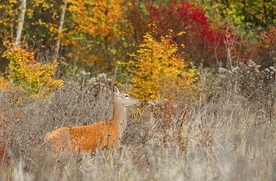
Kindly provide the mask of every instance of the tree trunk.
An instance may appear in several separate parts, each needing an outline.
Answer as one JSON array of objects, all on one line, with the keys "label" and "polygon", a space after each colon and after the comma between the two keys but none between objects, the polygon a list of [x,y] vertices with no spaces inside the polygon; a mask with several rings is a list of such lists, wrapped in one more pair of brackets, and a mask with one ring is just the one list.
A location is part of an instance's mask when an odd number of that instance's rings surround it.
[{"label": "tree trunk", "polygon": [[21,38],[23,29],[24,21],[25,17],[26,7],[27,0],[22,0],[21,3],[20,10],[21,8],[20,16],[19,14],[18,20],[18,24],[16,36],[15,43],[16,46],[20,46],[21,42]]},{"label": "tree trunk", "polygon": [[60,49],[60,40],[62,32],[64,22],[65,16],[67,5],[67,0],[64,0],[64,5],[63,3],[60,19],[58,30],[58,34],[56,42],[54,55],[54,59],[57,59]]}]

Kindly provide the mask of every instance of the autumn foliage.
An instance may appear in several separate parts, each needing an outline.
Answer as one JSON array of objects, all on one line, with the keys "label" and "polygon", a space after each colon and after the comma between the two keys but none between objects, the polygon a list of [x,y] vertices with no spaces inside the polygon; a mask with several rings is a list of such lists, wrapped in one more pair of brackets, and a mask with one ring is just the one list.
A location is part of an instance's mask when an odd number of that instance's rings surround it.
[{"label": "autumn foliage", "polygon": [[99,0],[91,1],[85,0],[87,1],[75,0],[69,0],[70,6],[69,11],[74,14],[73,20],[76,24],[75,31],[83,32],[89,35],[102,38],[115,37],[119,35],[118,22],[122,18],[121,9],[122,0],[116,1],[117,0],[103,1]]},{"label": "autumn foliage", "polygon": [[28,50],[18,47],[11,47],[2,55],[10,61],[9,66],[9,78],[13,83],[16,87],[22,90],[29,95],[35,95],[39,93],[46,93],[54,89],[62,86],[63,80],[56,80],[53,78],[54,70],[58,64],[55,60],[52,64],[45,64],[37,62],[34,58],[34,52],[26,51]]},{"label": "autumn foliage", "polygon": [[[186,53],[181,55],[187,60],[195,62],[197,65],[201,63],[207,66],[226,60],[226,47],[224,43],[226,38],[232,33],[222,26],[216,29],[212,28],[212,22],[205,14],[203,7],[194,3],[173,1],[166,3],[162,3],[156,4],[144,1],[144,10],[136,11],[134,10],[136,18],[144,22],[148,22],[145,24],[140,24],[137,34],[141,37],[137,37],[138,41],[142,39],[143,33],[154,30],[155,32],[154,36],[160,37],[168,35],[172,29],[176,35],[171,38],[178,46],[180,52],[184,52]],[[185,48],[180,46],[185,43]]]},{"label": "autumn foliage", "polygon": [[[114,68],[115,62],[119,59],[130,60],[128,53],[135,52],[138,46],[143,40],[143,36],[152,29],[151,25],[155,24],[156,32],[154,36],[166,36],[172,30],[177,34],[183,32],[187,33],[172,38],[179,48],[178,51],[185,60],[194,62],[196,66],[200,64],[211,67],[219,64],[226,65],[229,57],[226,52],[230,49],[237,52],[231,52],[237,61],[254,57],[256,62],[262,59],[264,54],[270,54],[270,49],[262,49],[262,43],[264,40],[257,39],[258,35],[269,33],[271,27],[275,26],[275,8],[272,0],[268,0],[264,2],[258,0],[253,2],[248,0],[242,1],[218,1],[208,0],[204,1],[194,0],[189,2],[176,0],[172,1],[161,1],[131,0],[127,1],[121,0],[117,1],[113,0],[105,1],[96,0],[92,1],[87,0],[83,1],[79,0],[57,1],[51,0],[47,1],[35,0],[28,2],[24,27],[24,35],[29,44],[39,47],[42,55],[46,54],[50,56],[53,54],[57,37],[61,37],[61,48],[59,52],[60,56],[65,58],[67,63],[77,65],[81,64],[94,70],[110,71]],[[1,33],[1,47],[3,47],[3,42],[12,41],[15,34],[18,21],[19,7],[20,2],[10,0],[2,3],[0,6],[1,17],[0,26],[3,30]],[[60,31],[57,29],[61,20],[61,7],[65,2],[68,2],[65,12],[64,25]],[[271,65],[271,57],[267,60],[261,60],[264,65]],[[185,44],[185,48],[181,47],[181,44]],[[269,61],[269,63],[263,63],[265,61]],[[263,36],[264,39],[268,38]]]},{"label": "autumn foliage", "polygon": [[151,34],[146,33],[144,37],[144,41],[140,44],[139,48],[136,53],[129,55],[134,59],[127,63],[129,73],[133,74],[131,81],[133,95],[138,98],[144,102],[149,101],[155,101],[163,97],[163,92],[167,90],[172,87],[177,88],[183,89],[184,87],[194,83],[197,79],[198,74],[195,68],[190,64],[185,62],[177,52],[178,49],[176,44],[172,42],[171,36],[161,37],[160,42],[153,38]]}]

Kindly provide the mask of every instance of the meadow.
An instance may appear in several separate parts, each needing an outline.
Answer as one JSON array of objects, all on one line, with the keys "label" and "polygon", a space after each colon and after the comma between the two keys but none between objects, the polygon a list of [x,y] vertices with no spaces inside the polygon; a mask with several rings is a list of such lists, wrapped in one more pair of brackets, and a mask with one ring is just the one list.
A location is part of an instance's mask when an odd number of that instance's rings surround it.
[{"label": "meadow", "polygon": [[[145,104],[135,108],[128,109],[128,124],[123,136],[120,146],[110,150],[99,150],[92,154],[67,155],[63,154],[54,155],[47,149],[47,145],[43,139],[47,132],[62,126],[85,125],[98,121],[112,118],[112,94],[111,83],[104,73],[94,78],[87,79],[80,77],[74,80],[67,80],[62,88],[53,93],[50,98],[43,100],[34,100],[21,95],[20,91],[13,91],[1,92],[0,102],[1,106],[1,119],[6,121],[6,130],[1,129],[1,144],[8,146],[8,151],[1,158],[0,180],[275,180],[276,176],[275,170],[276,166],[275,149],[276,144],[275,131],[275,99],[268,99],[270,91],[275,91],[273,83],[264,88],[253,89],[256,95],[250,99],[234,90],[238,87],[233,86],[232,77],[222,76],[214,77],[209,69],[203,69],[199,84],[203,87],[212,84],[213,86],[208,93],[202,92],[197,101],[190,102],[182,96],[174,95],[177,99],[173,102],[166,100]],[[236,86],[241,86],[237,79]]]}]

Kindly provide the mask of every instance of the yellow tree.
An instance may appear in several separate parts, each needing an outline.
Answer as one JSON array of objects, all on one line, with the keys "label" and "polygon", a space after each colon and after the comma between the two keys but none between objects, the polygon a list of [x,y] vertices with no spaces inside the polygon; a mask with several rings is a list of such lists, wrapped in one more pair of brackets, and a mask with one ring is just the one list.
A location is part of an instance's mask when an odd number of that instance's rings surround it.
[{"label": "yellow tree", "polygon": [[74,28],[74,30],[70,33],[66,35],[68,40],[71,41],[69,44],[73,44],[74,50],[73,55],[75,60],[79,60],[84,62],[92,67],[96,66],[101,68],[108,69],[112,66],[112,62],[117,50],[114,45],[122,35],[123,32],[127,32],[122,28],[122,21],[124,21],[122,10],[123,12],[122,6],[123,0],[68,0],[68,10],[72,16],[72,20]]},{"label": "yellow tree", "polygon": [[133,76],[131,79],[131,89],[134,96],[138,98],[144,102],[149,101],[154,101],[159,99],[164,96],[165,92],[174,89],[182,88],[180,89],[184,90],[186,86],[188,86],[197,80],[198,74],[195,68],[190,64],[186,64],[177,52],[177,44],[172,43],[171,36],[161,37],[161,41],[156,41],[148,32],[144,36],[144,40],[139,47],[137,53],[130,55],[135,59],[127,63],[128,68],[127,69]]},{"label": "yellow tree", "polygon": [[70,0],[67,2],[71,3],[69,9],[70,12],[73,13],[73,20],[76,25],[76,30],[83,33],[96,37],[105,38],[118,36],[118,23],[122,16],[121,11],[121,6],[122,0],[92,0],[94,1],[88,0]]}]

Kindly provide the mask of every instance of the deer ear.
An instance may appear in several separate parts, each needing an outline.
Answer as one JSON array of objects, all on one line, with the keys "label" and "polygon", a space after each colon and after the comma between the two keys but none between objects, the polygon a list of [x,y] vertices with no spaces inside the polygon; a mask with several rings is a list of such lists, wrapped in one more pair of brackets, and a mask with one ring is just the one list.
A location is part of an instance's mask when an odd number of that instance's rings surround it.
[{"label": "deer ear", "polygon": [[113,87],[113,92],[119,94],[120,93],[119,90],[118,86],[115,84]]}]

